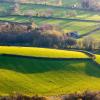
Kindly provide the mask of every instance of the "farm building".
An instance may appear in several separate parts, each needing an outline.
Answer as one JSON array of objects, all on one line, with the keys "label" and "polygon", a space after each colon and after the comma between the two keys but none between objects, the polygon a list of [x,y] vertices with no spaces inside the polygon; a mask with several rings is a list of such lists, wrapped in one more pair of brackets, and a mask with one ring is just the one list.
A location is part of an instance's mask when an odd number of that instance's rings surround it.
[{"label": "farm building", "polygon": [[78,32],[71,32],[67,33],[68,37],[78,38],[79,36]]}]

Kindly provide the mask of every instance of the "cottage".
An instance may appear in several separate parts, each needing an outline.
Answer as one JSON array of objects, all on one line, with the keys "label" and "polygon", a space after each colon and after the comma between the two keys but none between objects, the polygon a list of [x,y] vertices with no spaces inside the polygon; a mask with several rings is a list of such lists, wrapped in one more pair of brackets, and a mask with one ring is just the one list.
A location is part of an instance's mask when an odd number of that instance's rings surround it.
[{"label": "cottage", "polygon": [[68,35],[69,37],[78,38],[79,36],[78,32],[69,32]]}]

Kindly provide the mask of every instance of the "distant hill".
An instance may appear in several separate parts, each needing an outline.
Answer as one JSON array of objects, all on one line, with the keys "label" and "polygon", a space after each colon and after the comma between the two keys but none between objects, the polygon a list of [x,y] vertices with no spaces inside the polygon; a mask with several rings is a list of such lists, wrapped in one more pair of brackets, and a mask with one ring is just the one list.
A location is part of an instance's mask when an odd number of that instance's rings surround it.
[{"label": "distant hill", "polygon": [[30,3],[41,4],[45,4],[56,5],[60,6],[65,5],[71,5],[71,6],[75,4],[76,4],[76,5],[80,3],[80,0],[72,0],[68,1],[64,0],[0,0],[0,2],[15,2],[26,3]]}]

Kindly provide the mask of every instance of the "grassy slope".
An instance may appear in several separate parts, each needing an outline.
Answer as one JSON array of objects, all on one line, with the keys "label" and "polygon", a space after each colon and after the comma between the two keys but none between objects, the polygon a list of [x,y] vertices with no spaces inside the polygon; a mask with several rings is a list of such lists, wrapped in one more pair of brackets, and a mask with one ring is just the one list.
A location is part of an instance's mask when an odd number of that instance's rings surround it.
[{"label": "grassy slope", "polygon": [[[31,94],[48,95],[55,95],[59,94],[68,93],[79,91],[81,92],[88,89],[93,90],[100,90],[100,67],[96,65],[91,61],[85,60],[58,60],[47,60],[39,59],[41,60],[36,59],[22,58],[16,57],[2,56],[1,54],[0,59],[0,93],[2,94],[11,93],[12,91],[16,91],[18,92]],[[23,54],[26,55],[26,53],[24,52],[32,53],[32,55],[38,55],[36,56],[41,55],[40,52],[44,53],[45,51],[44,55],[49,55],[48,58],[51,55],[55,57],[55,55],[51,53],[54,51],[57,57],[62,57],[58,54],[62,54],[63,55],[64,53],[65,52],[67,56],[72,57],[74,56],[67,51],[65,51],[62,53],[62,51],[55,51],[48,49],[39,49],[33,48],[33,52],[30,52],[30,48],[23,48],[25,50],[20,51],[18,48],[12,49],[15,47],[13,47],[10,49],[5,49],[5,50],[0,47],[0,52],[7,52],[11,50],[12,52],[16,50],[18,55],[18,53],[19,51]],[[75,52],[74,53],[77,57],[77,52]],[[36,54],[36,51],[39,51],[38,54]],[[85,54],[85,59],[87,59],[87,57]],[[80,54],[81,57],[84,54]],[[23,49],[21,48],[19,48],[19,49]]]},{"label": "grassy slope", "polygon": [[96,62],[100,64],[100,55],[96,55]]},{"label": "grassy slope", "polygon": [[[64,32],[74,31],[78,31],[79,34],[83,34],[88,32],[97,27],[99,27],[94,25],[98,25],[97,23],[79,22],[75,22],[60,20],[49,20],[33,18],[33,20],[36,24],[41,25],[46,23],[51,24],[55,24],[60,26],[63,31],[64,29]],[[28,11],[28,10],[39,11],[47,11],[48,9],[53,10],[54,14],[52,14],[56,17],[63,17],[67,18],[68,17],[64,15],[72,10],[59,9],[55,8],[55,9],[44,7],[41,8],[41,6],[33,5],[35,6],[30,5],[32,6],[28,5],[21,5],[21,9],[20,7],[21,13],[29,12]],[[99,13],[97,14],[96,12],[80,11],[75,11],[77,12],[77,16],[74,18],[89,19],[98,20],[100,19],[100,15]],[[10,17],[2,18],[1,16],[0,20],[8,20],[12,21],[25,22],[29,22],[30,20],[26,18],[14,17]],[[76,2],[80,2],[80,0],[75,0],[71,1],[63,1],[65,5],[66,3],[70,5],[70,4],[74,4]],[[4,3],[2,5],[1,3],[1,8],[5,9],[5,10],[9,9],[6,7],[10,7],[6,5],[9,5]],[[98,32],[95,32],[97,37],[100,38],[100,36],[97,35]]]},{"label": "grassy slope", "polygon": [[96,32],[94,33],[96,34],[90,34],[89,36],[93,37],[98,40],[100,40],[100,30]]},{"label": "grassy slope", "polygon": [[[20,10],[23,15],[24,12],[24,14],[30,10],[34,12],[35,11],[36,12],[40,12],[38,11],[43,12],[50,10],[51,10],[53,14],[52,15],[53,17],[57,17],[70,18],[75,18],[78,19],[76,18],[83,19],[98,20],[100,20],[100,13],[88,11],[84,10],[85,11],[73,10],[69,10],[65,8],[58,8],[54,7],[56,8],[51,7],[47,6],[49,7],[45,6],[47,7],[39,5],[33,5],[33,6],[29,4],[25,5],[20,6]],[[66,15],[70,13],[71,12],[72,12],[76,14],[76,16],[68,16]]]},{"label": "grassy slope", "polygon": [[[76,22],[61,20],[52,20],[42,19],[34,18],[32,19],[34,23],[35,22],[37,25],[41,26],[43,24],[47,23],[48,24],[52,24],[57,25],[65,32],[72,31],[76,31],[80,34],[83,34],[88,32],[96,28],[98,26],[95,26],[99,24],[95,23],[83,22]],[[0,17],[0,20],[2,20],[12,21],[15,22],[13,21],[18,22],[29,22],[29,19],[25,18],[15,17]]]},{"label": "grassy slope", "polygon": [[[70,18],[77,18],[84,19],[99,20],[100,20],[100,14],[96,12],[86,11],[87,10],[83,11],[75,10],[70,10],[63,8],[55,8],[57,7],[54,8],[49,6],[35,5],[29,4],[25,4],[27,5],[20,5],[20,12],[21,14],[25,14],[30,10],[33,12],[44,12],[50,10],[52,11],[53,15],[51,16],[56,17],[60,17],[69,18],[68,15],[67,17],[68,12],[72,12],[76,13],[76,16],[72,17],[70,15]],[[0,6],[1,10],[0,11],[8,11],[6,10],[11,9],[9,8],[13,5],[8,3],[3,3],[1,4],[0,2]],[[73,6],[73,3],[72,4]]]},{"label": "grassy slope", "polygon": [[[0,54],[9,54],[20,55],[27,56],[40,57],[44,57],[57,58],[90,58],[88,56],[83,53],[79,52],[71,51],[60,50],[54,49],[49,49],[39,48],[25,47],[16,47],[10,46],[12,47],[6,46],[0,46]],[[77,57],[76,56],[77,54]]]},{"label": "grassy slope", "polygon": [[[66,6],[73,6],[73,5],[78,3],[79,4],[80,4],[80,0],[69,0],[71,1],[67,0],[62,0],[63,5]],[[51,5],[55,4],[55,0],[50,0],[46,3],[50,5]],[[36,4],[33,2],[34,3],[31,2],[28,3]],[[38,4],[42,4],[40,3],[38,2]],[[29,1],[31,0],[26,0]],[[33,1],[34,1],[35,0],[33,0]]]}]

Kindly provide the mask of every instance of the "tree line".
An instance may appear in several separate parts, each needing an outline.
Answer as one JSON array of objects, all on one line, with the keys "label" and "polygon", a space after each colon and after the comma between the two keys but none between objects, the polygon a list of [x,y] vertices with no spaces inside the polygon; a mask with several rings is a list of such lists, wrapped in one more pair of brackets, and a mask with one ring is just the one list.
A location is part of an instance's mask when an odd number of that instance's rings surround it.
[{"label": "tree line", "polygon": [[58,26],[54,25],[47,24],[43,25],[42,25],[39,27],[34,23],[33,22],[31,26],[23,25],[9,24],[5,23],[7,24],[1,24],[0,27],[0,45],[8,45],[23,46],[27,46],[40,47],[51,48],[68,49],[80,49],[91,50],[100,49],[100,43],[99,39],[98,41],[94,38],[93,37],[89,37],[89,36],[82,39],[78,39],[77,41],[77,39],[72,37],[73,36],[68,35],[68,33],[64,33]]}]

